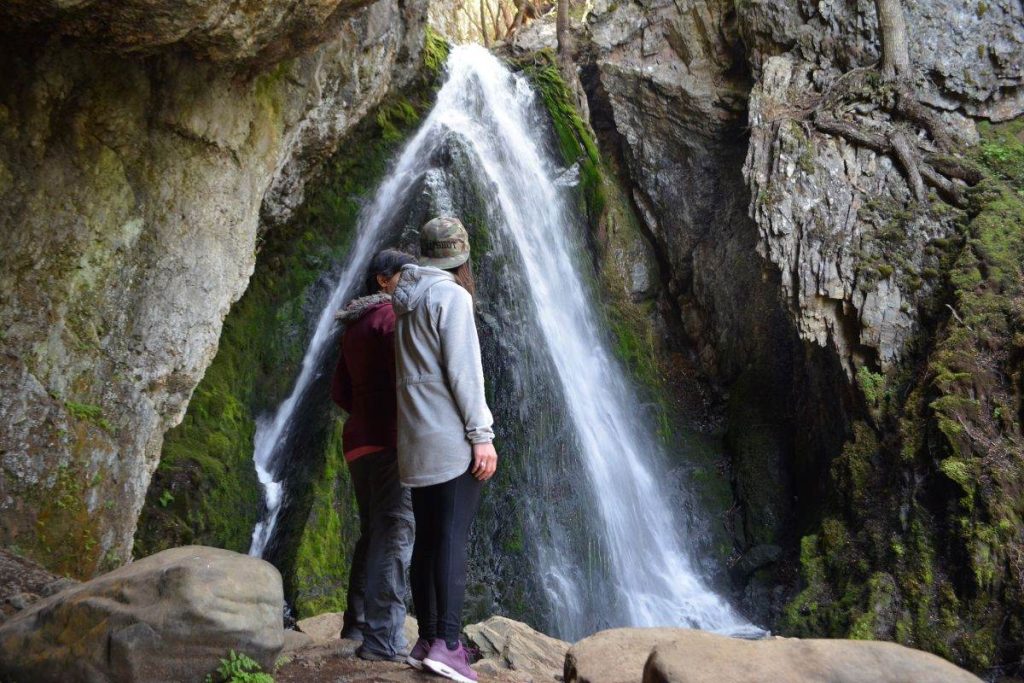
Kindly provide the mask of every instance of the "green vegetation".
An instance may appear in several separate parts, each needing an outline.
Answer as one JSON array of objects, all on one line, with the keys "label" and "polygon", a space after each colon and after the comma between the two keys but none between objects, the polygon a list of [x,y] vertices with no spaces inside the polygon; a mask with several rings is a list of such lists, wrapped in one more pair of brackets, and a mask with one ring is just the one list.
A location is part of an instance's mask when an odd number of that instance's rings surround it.
[{"label": "green vegetation", "polygon": [[579,163],[580,181],[581,212],[588,216],[592,225],[600,220],[605,208],[608,181],[599,150],[589,126],[577,110],[572,92],[566,84],[559,71],[554,51],[547,49],[532,54],[530,59],[515,64],[527,77],[535,87],[551,118],[558,148],[567,164]]},{"label": "green vegetation", "polygon": [[[1024,523],[1024,435],[1024,145],[1024,121],[998,126],[981,125],[983,142],[969,153],[985,176],[970,192],[971,208],[959,220],[960,238],[929,243],[945,271],[918,343],[919,355],[899,376],[883,377],[860,367],[857,380],[875,424],[857,423],[854,437],[831,468],[831,487],[838,494],[819,533],[803,538],[801,561],[804,590],[785,608],[784,633],[887,638],[938,654],[980,672],[1020,657],[1019,643],[1024,642],[1024,571],[1020,553]],[[848,543],[825,542],[826,530],[838,520],[851,531]]]},{"label": "green vegetation", "polygon": [[450,51],[450,44],[429,25],[425,27],[425,38],[423,54],[423,63],[427,71],[427,79],[433,82],[438,82]]},{"label": "green vegetation", "polygon": [[[62,465],[57,469],[52,482],[38,492],[36,527],[36,536],[29,545],[21,547],[19,551],[38,561],[45,562],[48,569],[59,574],[85,578],[91,576],[103,566],[99,543],[99,521],[87,508],[86,477],[77,465]],[[84,434],[79,436],[85,443],[88,437]]]},{"label": "green vegetation", "polygon": [[297,550],[294,570],[294,605],[297,614],[303,617],[346,609],[345,594],[348,577],[348,562],[352,543],[358,538],[359,523],[347,467],[343,457],[341,436],[343,421],[339,419],[334,422],[325,450],[325,464],[321,477],[314,482],[311,510]]},{"label": "green vegetation", "polygon": [[104,417],[102,408],[96,405],[79,403],[70,401],[66,401],[65,406],[70,414],[77,419],[88,421],[111,434],[114,430],[110,422]]},{"label": "green vegetation", "polygon": [[222,658],[215,673],[207,675],[204,679],[205,683],[274,683],[273,677],[269,674],[262,671],[262,667],[255,661],[243,653],[237,653],[231,649],[227,658]]}]

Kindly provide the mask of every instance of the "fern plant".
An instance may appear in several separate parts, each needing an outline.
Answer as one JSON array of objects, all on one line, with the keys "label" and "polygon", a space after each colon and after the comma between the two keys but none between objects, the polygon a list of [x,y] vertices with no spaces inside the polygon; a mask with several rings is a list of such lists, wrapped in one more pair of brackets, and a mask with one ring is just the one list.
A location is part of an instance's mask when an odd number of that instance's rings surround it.
[{"label": "fern plant", "polygon": [[221,658],[220,664],[215,673],[206,676],[205,683],[274,683],[274,679],[270,674],[263,672],[260,664],[243,653],[237,653],[231,649],[227,658]]}]

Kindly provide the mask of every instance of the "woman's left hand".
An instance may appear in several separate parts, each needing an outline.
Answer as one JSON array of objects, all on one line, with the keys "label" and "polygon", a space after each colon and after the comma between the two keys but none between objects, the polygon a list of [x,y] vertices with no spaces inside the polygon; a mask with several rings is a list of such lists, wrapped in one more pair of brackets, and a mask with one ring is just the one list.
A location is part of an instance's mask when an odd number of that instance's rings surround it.
[{"label": "woman's left hand", "polygon": [[496,470],[497,464],[497,453],[492,443],[481,443],[472,445],[473,459],[473,466],[471,472],[475,478],[481,481],[485,481],[492,477]]}]

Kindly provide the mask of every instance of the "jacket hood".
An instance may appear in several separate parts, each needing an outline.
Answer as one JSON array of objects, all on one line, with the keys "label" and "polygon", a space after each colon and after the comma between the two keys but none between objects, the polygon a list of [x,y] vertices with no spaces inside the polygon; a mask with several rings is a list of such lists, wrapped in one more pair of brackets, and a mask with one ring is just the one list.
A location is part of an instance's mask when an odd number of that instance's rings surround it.
[{"label": "jacket hood", "polygon": [[372,309],[382,304],[390,302],[392,297],[383,291],[378,293],[357,298],[353,300],[342,310],[336,314],[336,318],[345,324],[351,324],[357,321]]},{"label": "jacket hood", "polygon": [[414,310],[422,301],[427,291],[433,286],[441,282],[455,282],[454,276],[442,270],[428,266],[405,265],[402,269],[400,278],[392,298],[395,312],[399,316]]}]

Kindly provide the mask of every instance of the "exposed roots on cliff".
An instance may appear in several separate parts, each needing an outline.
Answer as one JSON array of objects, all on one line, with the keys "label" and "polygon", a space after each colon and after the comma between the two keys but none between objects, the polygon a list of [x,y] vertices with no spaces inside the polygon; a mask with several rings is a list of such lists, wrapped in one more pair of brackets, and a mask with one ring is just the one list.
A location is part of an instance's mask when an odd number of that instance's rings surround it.
[{"label": "exposed roots on cliff", "polygon": [[[811,119],[814,126],[822,132],[841,137],[852,143],[895,158],[904,172],[908,185],[917,201],[922,202],[927,199],[926,183],[946,201],[959,208],[967,208],[965,189],[980,182],[982,175],[980,170],[957,156],[958,145],[940,120],[929,107],[921,102],[910,84],[903,79],[887,80],[874,68],[860,68],[838,77],[815,105]],[[856,121],[842,120],[840,110],[877,108],[887,113],[891,120],[881,132]],[[931,140],[924,140],[913,127],[924,131]]]}]

